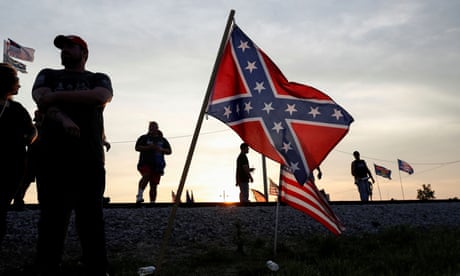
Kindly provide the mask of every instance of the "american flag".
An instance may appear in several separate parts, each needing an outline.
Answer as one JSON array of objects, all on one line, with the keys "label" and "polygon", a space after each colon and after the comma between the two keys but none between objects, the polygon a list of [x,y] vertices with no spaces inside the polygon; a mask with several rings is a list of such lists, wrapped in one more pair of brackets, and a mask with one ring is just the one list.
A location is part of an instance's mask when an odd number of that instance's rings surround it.
[{"label": "american flag", "polygon": [[346,134],[353,119],[344,109],[337,104],[327,95],[312,87],[288,81],[277,67],[263,51],[259,48],[239,29],[237,25],[233,23],[233,28],[224,50],[218,69],[207,111],[208,114],[227,124],[254,150],[281,164],[289,166],[299,183],[305,183],[312,170],[320,164],[333,148]]},{"label": "american flag", "polygon": [[33,62],[35,50],[31,48],[22,46],[10,39],[8,39],[5,43],[5,51],[7,55],[13,57],[26,61]]},{"label": "american flag", "polygon": [[334,213],[327,200],[321,192],[317,188],[313,182],[309,181],[303,185],[298,184],[291,172],[289,172],[289,168],[282,166],[281,171],[281,201],[286,203],[288,205],[305,213],[320,223],[336,235],[340,234],[346,229]]},{"label": "american flag", "polygon": [[279,194],[279,188],[277,184],[275,184],[275,182],[271,179],[269,179],[270,185],[269,194],[274,196],[278,196]]},{"label": "american flag", "polygon": [[397,158],[399,170],[403,171],[409,174],[413,174],[414,173],[414,169],[406,162],[402,160],[398,159]]},{"label": "american flag", "polygon": [[375,174],[391,180],[391,170],[388,169],[382,166],[381,166],[374,164]]}]

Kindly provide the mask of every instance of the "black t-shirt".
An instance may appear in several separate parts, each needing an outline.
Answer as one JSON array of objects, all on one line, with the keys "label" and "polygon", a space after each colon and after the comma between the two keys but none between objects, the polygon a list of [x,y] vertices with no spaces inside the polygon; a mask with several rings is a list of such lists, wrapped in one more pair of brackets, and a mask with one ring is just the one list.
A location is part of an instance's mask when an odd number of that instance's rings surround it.
[{"label": "black t-shirt", "polygon": [[0,160],[1,164],[10,163],[14,163],[12,159],[21,161],[26,156],[26,146],[29,142],[30,137],[34,134],[35,130],[31,117],[25,108],[20,103],[10,100],[9,99],[6,103],[5,109],[3,104],[0,104],[0,111],[4,110],[0,118]]},{"label": "black t-shirt", "polygon": [[358,178],[363,178],[368,176],[368,169],[367,165],[365,161],[360,159],[361,160],[354,160],[352,164],[352,168],[353,176],[354,176]]},{"label": "black t-shirt", "polygon": [[[103,138],[103,114],[104,106],[100,105],[81,104],[74,103],[70,104],[62,104],[57,107],[67,115],[80,129],[80,138],[72,137],[65,133],[61,123],[46,117],[44,119],[40,131],[40,143],[51,159],[54,158],[61,160],[102,164],[104,163]],[[79,72],[74,72],[63,70],[44,69],[38,75],[34,83],[33,88],[47,87],[54,91],[90,90],[96,87],[103,87],[113,92],[110,79],[108,76],[102,73],[94,73],[89,71]]]},{"label": "black t-shirt", "polygon": [[248,159],[246,155],[242,153],[240,153],[237,159],[237,176],[239,181],[243,183],[249,183],[250,178],[249,177],[248,173],[243,169],[243,166],[246,165],[249,167],[249,163]]},{"label": "black t-shirt", "polygon": [[[139,154],[138,166],[147,165],[154,169],[159,170],[157,171],[162,171],[165,166],[164,154],[153,150],[143,151]],[[140,136],[136,142],[136,146],[140,145],[145,146],[155,144],[160,147],[164,149],[171,149],[170,144],[166,138],[159,136],[153,136],[149,134],[145,134]]]}]

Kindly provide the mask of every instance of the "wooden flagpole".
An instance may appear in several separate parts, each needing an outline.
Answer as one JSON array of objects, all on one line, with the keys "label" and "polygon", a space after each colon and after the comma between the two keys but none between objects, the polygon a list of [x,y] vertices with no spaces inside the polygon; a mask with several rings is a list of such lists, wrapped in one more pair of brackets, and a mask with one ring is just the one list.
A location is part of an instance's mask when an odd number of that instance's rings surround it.
[{"label": "wooden flagpole", "polygon": [[209,99],[217,73],[217,69],[222,58],[223,53],[232,25],[235,11],[231,10],[229,15],[216,59],[204,99],[202,105],[190,146],[186,161],[176,194],[176,200],[173,205],[171,212],[160,249],[157,264],[157,271],[159,271],[163,261],[164,256],[166,252],[167,245],[169,241],[178,207],[180,203],[181,194],[183,190],[188,171],[190,167],[191,161],[197,141],[207,107]]}]

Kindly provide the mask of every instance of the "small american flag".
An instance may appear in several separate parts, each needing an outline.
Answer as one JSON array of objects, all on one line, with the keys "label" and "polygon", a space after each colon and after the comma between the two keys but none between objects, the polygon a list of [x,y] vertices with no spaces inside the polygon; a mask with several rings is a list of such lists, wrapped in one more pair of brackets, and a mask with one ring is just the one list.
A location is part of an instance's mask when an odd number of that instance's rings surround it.
[{"label": "small american flag", "polygon": [[299,185],[294,177],[287,167],[282,166],[281,171],[281,201],[296,209],[297,209],[305,213],[320,223],[336,235],[340,234],[346,229],[334,213],[327,200],[324,196],[310,180],[304,185]]},{"label": "small american flag", "polygon": [[413,174],[414,173],[414,169],[406,162],[402,160],[398,159],[398,164],[399,170],[403,171],[409,174]]},{"label": "small american flag", "polygon": [[4,42],[6,46],[5,51],[8,56],[17,58],[26,61],[33,62],[35,50],[31,48],[22,46],[10,39]]},{"label": "small american flag", "polygon": [[275,184],[275,182],[271,179],[269,179],[270,185],[269,194],[274,196],[278,196],[279,194],[279,188],[277,184]]}]

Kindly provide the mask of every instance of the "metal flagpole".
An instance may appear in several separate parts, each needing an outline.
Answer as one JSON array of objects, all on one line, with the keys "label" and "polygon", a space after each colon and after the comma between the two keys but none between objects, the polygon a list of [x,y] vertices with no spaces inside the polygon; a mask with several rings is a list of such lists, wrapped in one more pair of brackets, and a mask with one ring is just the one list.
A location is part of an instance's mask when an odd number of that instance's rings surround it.
[{"label": "metal flagpole", "polygon": [[404,192],[403,188],[401,175],[400,170],[398,170],[400,181],[401,188],[402,192],[403,200],[405,200]]},{"label": "metal flagpole", "polygon": [[[276,257],[277,251],[277,241],[278,225],[279,211],[279,207],[280,203],[279,202],[280,192],[281,190],[279,188],[279,193],[278,194],[276,207],[275,216],[275,226],[274,243],[274,249],[273,253],[274,257]],[[280,188],[282,187],[278,187]]]},{"label": "metal flagpole", "polygon": [[160,248],[157,266],[157,271],[159,271],[163,260],[172,230],[175,217],[180,201],[181,196],[184,186],[188,171],[190,167],[191,161],[203,120],[207,107],[209,99],[217,73],[217,69],[221,61],[225,45],[227,41],[229,33],[231,29],[235,11],[231,10],[227,20],[226,26],[221,42],[213,69],[204,99],[202,105],[196,127],[194,132],[189,150],[183,172],[181,177],[179,186],[176,195],[176,200],[173,205],[169,219],[167,228],[165,231],[162,243]]},{"label": "metal flagpole", "polygon": [[266,162],[266,158],[262,153],[262,163],[263,177],[264,191],[264,195],[267,203],[268,201],[269,203],[269,195],[267,185],[267,175]]},{"label": "metal flagpole", "polygon": [[381,191],[380,192],[379,182],[377,177],[376,175],[377,182],[376,180],[377,184],[377,185],[379,193],[380,200],[382,200]]},{"label": "metal flagpole", "polygon": [[282,166],[280,164],[280,170],[278,186],[278,192],[276,208],[275,215],[275,224],[274,243],[274,253],[273,251],[274,256],[272,257],[276,257],[277,251],[277,241],[278,227],[279,209],[281,193],[282,190],[281,179]]}]

